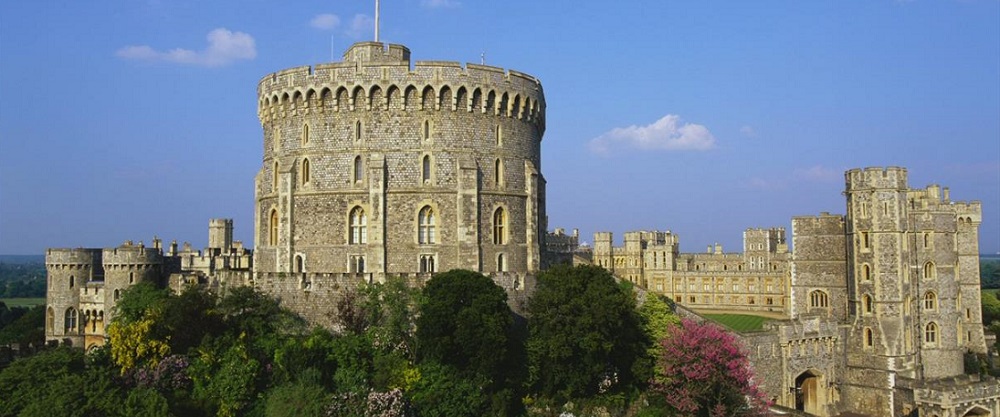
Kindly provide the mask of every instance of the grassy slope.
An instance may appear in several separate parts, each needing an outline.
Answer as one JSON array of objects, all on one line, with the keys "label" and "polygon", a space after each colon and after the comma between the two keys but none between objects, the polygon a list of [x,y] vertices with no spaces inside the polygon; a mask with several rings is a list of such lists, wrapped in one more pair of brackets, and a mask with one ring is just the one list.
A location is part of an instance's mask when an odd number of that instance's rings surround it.
[{"label": "grassy slope", "polygon": [[705,314],[704,316],[710,319],[737,331],[743,332],[748,331],[759,331],[763,329],[763,324],[766,318],[758,316],[741,314]]}]

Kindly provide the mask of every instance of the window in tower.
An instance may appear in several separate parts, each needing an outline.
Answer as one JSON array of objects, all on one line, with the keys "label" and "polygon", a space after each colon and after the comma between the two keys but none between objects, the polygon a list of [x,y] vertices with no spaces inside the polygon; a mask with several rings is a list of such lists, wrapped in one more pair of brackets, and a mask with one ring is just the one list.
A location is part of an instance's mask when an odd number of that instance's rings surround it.
[{"label": "window in tower", "polygon": [[277,161],[275,161],[273,165],[272,180],[272,190],[276,192],[278,191],[279,175],[279,165]]},{"label": "window in tower", "polygon": [[355,128],[355,140],[357,141],[361,141],[362,137],[362,125],[361,121],[356,121]]},{"label": "window in tower", "polygon": [[431,135],[431,130],[430,121],[426,120],[425,119],[423,126],[423,139],[425,140],[429,140]]},{"label": "window in tower", "polygon": [[829,303],[828,296],[824,291],[819,290],[815,290],[810,293],[810,307],[828,307]]},{"label": "window in tower", "polygon": [[350,233],[349,238],[349,244],[355,245],[366,244],[367,242],[367,218],[364,210],[360,207],[356,207],[351,210],[349,217],[349,229]]},{"label": "window in tower", "polygon": [[864,332],[864,339],[865,347],[868,348],[872,348],[874,345],[873,329],[865,327]]},{"label": "window in tower", "polygon": [[431,159],[429,155],[424,155],[422,159],[421,165],[422,169],[421,168],[422,183],[426,184],[430,183],[431,179]]},{"label": "window in tower", "polygon": [[869,232],[861,232],[861,244],[863,249],[869,249],[871,246]]},{"label": "window in tower", "polygon": [[436,243],[436,218],[433,208],[429,206],[425,206],[419,211],[418,218],[418,244],[432,244]]},{"label": "window in tower", "polygon": [[500,272],[506,272],[507,270],[506,260],[505,255],[501,253],[502,254],[498,254],[497,259],[497,271]]},{"label": "window in tower", "polygon": [[301,180],[303,185],[307,184],[310,180],[310,164],[308,158],[303,159],[301,172]]},{"label": "window in tower", "polygon": [[419,271],[422,273],[432,273],[436,271],[435,259],[435,255],[426,254],[424,255],[420,255],[419,264]]},{"label": "window in tower", "polygon": [[932,291],[927,291],[924,296],[924,310],[935,310],[937,307],[937,298],[936,294]]},{"label": "window in tower", "polygon": [[502,130],[500,125],[497,125],[495,131],[495,141],[497,146],[502,146]]},{"label": "window in tower", "polygon": [[867,264],[863,264],[862,269],[862,277],[864,281],[870,281],[871,279],[871,269],[869,265]]},{"label": "window in tower", "polygon": [[870,295],[866,294],[862,297],[863,310],[865,314],[872,314],[874,309],[873,306],[873,301]]},{"label": "window in tower", "polygon": [[930,246],[931,241],[930,234],[929,232],[925,232],[923,235],[923,248],[929,248]]},{"label": "window in tower", "polygon": [[499,245],[506,244],[506,227],[507,221],[504,209],[502,207],[496,209],[493,218],[493,243]]},{"label": "window in tower", "polygon": [[269,236],[268,241],[269,245],[274,246],[278,245],[278,227],[279,223],[278,214],[277,210],[272,210],[270,215],[269,232]]},{"label": "window in tower", "polygon": [[933,262],[928,262],[924,264],[923,271],[923,279],[934,279],[936,274],[935,273],[935,266]]},{"label": "window in tower", "polygon": [[927,324],[924,330],[924,339],[925,343],[930,344],[936,344],[937,340],[937,334],[938,328],[936,323],[932,322]]},{"label": "window in tower", "polygon": [[350,272],[355,273],[365,273],[365,257],[360,255],[352,255],[350,258]]},{"label": "window in tower", "polygon": [[501,159],[497,158],[495,161],[494,180],[495,184],[499,187],[503,185],[503,164]]},{"label": "window in tower", "polygon": [[69,287],[70,289],[74,288],[75,284],[75,276],[72,276],[71,274],[69,281]]},{"label": "window in tower", "polygon": [[308,144],[309,140],[309,126],[308,124],[304,124],[302,130],[301,144],[304,145]]},{"label": "window in tower", "polygon": [[76,333],[78,329],[78,313],[76,309],[69,307],[65,312],[64,329],[65,333]]},{"label": "window in tower", "polygon": [[355,183],[359,183],[363,180],[364,174],[364,169],[362,157],[360,155],[355,157],[354,162],[354,179]]}]

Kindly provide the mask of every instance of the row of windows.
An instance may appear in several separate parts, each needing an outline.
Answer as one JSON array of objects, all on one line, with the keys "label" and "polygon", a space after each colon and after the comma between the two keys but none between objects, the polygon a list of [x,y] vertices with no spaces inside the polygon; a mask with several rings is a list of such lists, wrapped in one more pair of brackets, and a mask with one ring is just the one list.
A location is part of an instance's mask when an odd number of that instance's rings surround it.
[{"label": "row of windows", "polygon": [[[417,243],[422,244],[437,244],[437,215],[434,208],[430,206],[423,206],[417,214]],[[357,206],[349,211],[348,222],[348,244],[355,245],[367,244],[367,217],[363,207]],[[505,209],[501,207],[495,210],[493,216],[493,243],[497,245],[503,245],[508,243],[508,219]],[[280,221],[278,212],[275,208],[271,213],[269,224],[268,244],[272,246],[277,245],[279,240],[279,227]]]},{"label": "row of windows", "polygon": [[[310,141],[310,129],[308,124],[304,124],[302,130],[300,141],[302,146],[308,145]],[[425,120],[423,124],[422,135],[423,140],[428,141],[431,139],[432,131],[430,121]],[[355,121],[354,137],[355,141],[360,141],[363,137],[363,125],[361,121]],[[502,146],[503,136],[502,127],[498,125],[494,128],[496,146]],[[280,131],[275,129],[273,145],[273,149],[277,150],[277,146],[280,141]]]},{"label": "row of windows", "polygon": [[[820,290],[814,290],[809,294],[810,303],[810,307],[829,307],[829,298],[827,292]],[[935,292],[931,291],[927,291],[924,295],[923,300],[923,306],[925,310],[933,310],[937,309],[937,296]],[[862,295],[862,308],[864,313],[868,314],[873,313],[873,298],[867,294]],[[904,307],[908,311],[909,305],[908,301]]]},{"label": "row of windows", "polygon": [[[775,305],[775,297],[763,297],[764,301],[764,305],[771,306]],[[746,305],[757,305],[757,298],[753,296],[750,296],[746,298]],[[737,304],[741,302],[742,297],[734,297],[730,296],[728,299],[730,304]],[[698,303],[698,296],[688,296],[688,302],[692,304]],[[715,304],[721,304],[725,303],[725,298],[721,296],[715,296],[716,301]],[[712,296],[702,296],[701,298],[703,303],[711,303]],[[662,291],[662,285],[658,285],[658,290]],[[782,304],[783,306],[783,300],[781,300]]]},{"label": "row of windows", "polygon": [[[104,321],[104,312],[99,310],[87,310],[83,313],[72,307],[68,307],[64,313],[64,325],[63,329],[65,334],[75,334],[81,329],[81,325],[89,322],[92,327],[91,331],[97,331],[97,324]],[[51,306],[46,313],[46,325],[49,330],[54,331],[55,325],[55,313]]]},{"label": "row of windows", "polygon": [[[939,331],[938,326],[935,322],[929,322],[924,328],[923,340],[926,345],[936,345],[938,341],[938,335]],[[864,327],[864,343],[866,348],[870,348],[874,347],[874,330],[868,327]]]},{"label": "row of windows", "polygon": [[[923,267],[921,272],[924,279],[936,279],[936,268],[934,262],[926,262]],[[862,264],[861,271],[861,276],[862,280],[866,281],[870,281],[872,278],[872,268],[867,264]]]},{"label": "row of windows", "polygon": [[[418,271],[421,273],[432,273],[437,272],[437,264],[436,255],[430,254],[420,254],[418,260]],[[366,273],[366,259],[364,255],[351,255],[349,258],[349,272],[354,273]],[[496,263],[496,272],[506,272],[508,267],[506,258],[506,254],[497,254]],[[301,255],[296,255],[294,272],[301,273],[306,271],[304,259]],[[74,314],[74,324],[75,322],[75,312]]]},{"label": "row of windows", "polygon": [[[432,180],[432,161],[430,155],[423,155],[421,159],[421,181],[426,184]],[[356,184],[362,182],[364,178],[364,164],[361,155],[354,157],[353,166],[353,180]],[[494,182],[498,187],[503,186],[504,180],[504,170],[503,161],[498,157],[494,162]],[[303,186],[311,181],[311,168],[309,158],[303,158],[301,165],[300,179]],[[277,191],[279,179],[279,163],[274,161],[273,172],[272,190]]]}]

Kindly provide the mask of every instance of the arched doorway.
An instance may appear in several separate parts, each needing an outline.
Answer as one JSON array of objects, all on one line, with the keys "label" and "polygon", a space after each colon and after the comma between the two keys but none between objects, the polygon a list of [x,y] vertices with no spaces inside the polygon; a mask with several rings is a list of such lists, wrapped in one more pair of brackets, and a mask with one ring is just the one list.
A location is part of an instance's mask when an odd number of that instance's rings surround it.
[{"label": "arched doorway", "polygon": [[990,416],[991,414],[989,411],[981,407],[976,406],[969,410],[961,416],[965,417],[986,416]]},{"label": "arched doorway", "polygon": [[795,380],[795,409],[817,415],[824,415],[825,396],[821,384],[822,376],[815,372],[810,370],[799,375]]}]

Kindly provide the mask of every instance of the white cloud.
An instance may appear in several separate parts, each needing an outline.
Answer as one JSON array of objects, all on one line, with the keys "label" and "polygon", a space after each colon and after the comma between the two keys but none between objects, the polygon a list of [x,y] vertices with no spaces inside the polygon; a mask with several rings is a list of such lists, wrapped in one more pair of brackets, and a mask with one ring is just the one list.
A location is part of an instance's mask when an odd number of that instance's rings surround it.
[{"label": "white cloud", "polygon": [[655,122],[645,126],[631,126],[613,129],[589,141],[589,148],[594,152],[600,154],[607,154],[614,148],[633,148],[645,150],[664,150],[668,151],[691,150],[708,150],[715,147],[715,138],[705,126],[696,124],[682,122],[680,116],[674,115],[666,115]]},{"label": "white cloud", "polygon": [[421,0],[421,6],[428,8],[445,8],[456,7],[460,5],[460,2],[456,0]]},{"label": "white cloud", "polygon": [[374,19],[370,16],[362,14],[356,14],[351,20],[350,24],[345,29],[345,34],[350,37],[355,38],[360,38],[365,35],[372,35],[374,32]]},{"label": "white cloud", "polygon": [[740,128],[740,133],[744,136],[750,138],[755,138],[757,137],[757,133],[754,128],[748,125],[745,125]]},{"label": "white cloud", "polygon": [[333,14],[320,14],[310,19],[310,26],[317,29],[324,30],[332,30],[337,28],[340,24],[340,19],[337,15]]},{"label": "white cloud", "polygon": [[209,32],[207,36],[208,45],[203,51],[195,51],[181,48],[177,48],[166,51],[158,51],[147,45],[123,47],[116,52],[117,56],[124,59],[153,62],[159,61],[209,67],[223,66],[237,60],[249,60],[256,57],[255,42],[251,35],[241,32],[233,32],[224,28],[218,28]]},{"label": "white cloud", "polygon": [[843,178],[843,170],[837,171],[820,165],[816,165],[805,169],[796,169],[794,172],[795,177],[803,180],[825,182],[832,182],[844,179]]}]

